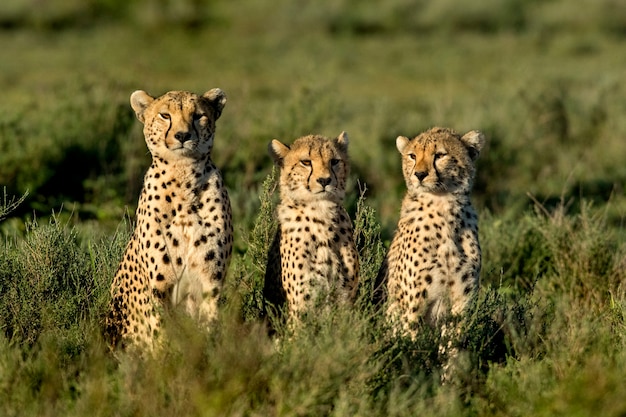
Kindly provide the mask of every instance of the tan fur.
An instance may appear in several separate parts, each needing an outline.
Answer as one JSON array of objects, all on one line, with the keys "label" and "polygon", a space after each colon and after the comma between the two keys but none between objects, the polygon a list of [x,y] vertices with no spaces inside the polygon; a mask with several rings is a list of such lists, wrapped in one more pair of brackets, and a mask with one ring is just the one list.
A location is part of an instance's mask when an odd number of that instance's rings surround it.
[{"label": "tan fur", "polygon": [[136,214],[136,226],[114,279],[111,290],[112,299],[110,313],[107,319],[107,333],[113,345],[141,345],[150,349],[160,328],[161,310],[181,304],[189,314],[208,324],[216,317],[218,299],[231,255],[233,239],[230,201],[220,173],[211,160],[216,121],[220,116],[227,98],[220,89],[213,89],[200,96],[185,91],[171,91],[155,99],[142,90],[131,94],[131,105],[140,121],[144,124],[145,141],[152,156],[152,163],[145,176]]},{"label": "tan fur", "polygon": [[281,200],[277,208],[279,227],[269,253],[265,281],[264,294],[268,303],[279,308],[285,303],[291,316],[311,309],[322,295],[334,295],[343,301],[353,301],[356,295],[359,269],[358,257],[354,241],[352,224],[343,204],[349,168],[347,151],[348,138],[344,131],[338,138],[328,139],[321,136],[308,136],[297,139],[290,147],[276,140],[270,143],[269,152],[280,169],[280,192]]},{"label": "tan fur", "polygon": [[396,140],[397,147],[402,156],[402,167],[407,189],[402,205],[397,229],[377,280],[380,288],[387,291],[387,316],[406,334],[413,335],[420,317],[433,324],[448,313],[457,314],[462,312],[478,285],[481,262],[477,216],[470,202],[470,194],[475,170],[474,163],[484,144],[484,136],[480,132],[472,131],[462,137],[450,129],[442,128],[433,128],[412,139],[400,136]]}]

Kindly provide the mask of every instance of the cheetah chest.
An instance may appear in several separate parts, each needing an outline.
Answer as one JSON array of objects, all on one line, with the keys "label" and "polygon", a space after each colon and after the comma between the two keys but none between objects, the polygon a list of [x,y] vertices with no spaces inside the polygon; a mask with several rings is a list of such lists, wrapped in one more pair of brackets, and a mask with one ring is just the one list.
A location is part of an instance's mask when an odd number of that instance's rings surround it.
[{"label": "cheetah chest", "polygon": [[390,293],[392,300],[399,301],[403,311],[417,311],[419,306],[423,308],[422,300],[434,301],[448,299],[452,304],[454,310],[458,310],[453,306],[464,304],[463,301],[475,286],[480,268],[480,249],[478,243],[476,217],[470,205],[460,205],[451,199],[431,197],[423,200],[405,200],[393,245],[396,253],[390,260]]},{"label": "cheetah chest", "polygon": [[195,298],[203,298],[207,289],[212,286],[203,285],[203,281],[211,280],[218,283],[223,279],[231,252],[232,242],[232,230],[229,200],[218,172],[214,171],[198,181],[196,186],[173,179],[163,182],[158,195],[149,191],[160,187],[148,187],[142,198],[145,209],[139,212],[138,227],[142,234],[145,265],[149,272],[152,287],[162,294],[170,294],[172,303],[177,304],[190,293],[197,293]]},{"label": "cheetah chest", "polygon": [[318,205],[314,207],[279,207],[278,213],[280,218],[281,236],[280,246],[282,277],[283,286],[286,292],[288,301],[292,307],[303,301],[307,301],[314,298],[321,293],[331,291],[337,286],[342,284],[351,267],[347,264],[344,253],[345,249],[351,247],[351,226],[346,224],[347,216],[342,208],[335,206]]}]

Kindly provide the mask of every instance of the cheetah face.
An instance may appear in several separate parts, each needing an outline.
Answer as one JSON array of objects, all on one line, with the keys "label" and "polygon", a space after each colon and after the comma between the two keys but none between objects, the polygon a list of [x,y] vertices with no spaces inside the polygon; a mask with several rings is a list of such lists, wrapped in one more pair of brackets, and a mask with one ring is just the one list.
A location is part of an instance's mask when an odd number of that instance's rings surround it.
[{"label": "cheetah face", "polygon": [[166,159],[187,158],[200,159],[209,155],[212,149],[216,121],[220,116],[226,101],[226,97],[222,90],[216,88],[205,93],[201,96],[183,91],[171,91],[157,98],[153,98],[144,91],[135,91],[130,98],[131,105],[137,117],[144,125],[144,134],[147,145],[152,155]]},{"label": "cheetah face", "polygon": [[485,141],[484,135],[477,131],[471,131],[462,137],[450,129],[442,128],[433,128],[411,139],[399,135],[396,141],[397,148],[402,155],[403,173],[409,193],[418,194],[422,192],[464,194],[469,192],[472,185],[475,169],[474,164]]},{"label": "cheetah face", "polygon": [[344,200],[346,181],[349,167],[347,154],[348,138],[347,133],[343,132],[337,138],[331,139],[312,135],[297,139],[290,147],[274,139],[269,145],[268,149],[276,164],[281,167],[280,183],[282,195],[296,201],[303,202],[319,200],[330,200],[340,203]]}]

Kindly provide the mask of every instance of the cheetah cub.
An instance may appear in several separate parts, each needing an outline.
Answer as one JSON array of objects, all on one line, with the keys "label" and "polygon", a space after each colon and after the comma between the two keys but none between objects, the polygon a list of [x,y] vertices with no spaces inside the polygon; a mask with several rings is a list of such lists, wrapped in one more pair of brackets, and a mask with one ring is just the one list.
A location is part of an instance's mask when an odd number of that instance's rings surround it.
[{"label": "cheetah cub", "polygon": [[435,127],[411,139],[401,136],[396,139],[397,148],[402,156],[402,167],[407,189],[402,205],[397,229],[377,280],[387,293],[387,316],[405,334],[414,337],[418,321],[421,317],[432,325],[450,312],[455,315],[463,311],[478,285],[481,262],[481,253],[478,238],[477,216],[470,202],[470,193],[475,172],[475,162],[485,142],[484,135],[476,130],[461,136],[451,129]]},{"label": "cheetah cub", "polygon": [[230,201],[220,173],[211,159],[216,123],[226,102],[226,96],[222,90],[215,88],[201,95],[180,91],[169,92],[155,99],[143,91],[135,91],[130,98],[130,103],[138,118],[144,125],[143,133],[153,160],[145,176],[136,214],[136,226],[113,281],[111,291],[112,301],[107,323],[107,334],[114,347],[119,344],[141,346],[151,349],[160,327],[161,311],[167,307],[181,305],[191,315],[208,324],[216,317],[218,299],[231,254],[233,239]]},{"label": "cheetah cub", "polygon": [[343,205],[349,168],[348,157],[348,135],[343,131],[337,138],[331,139],[314,135],[299,138],[290,147],[274,139],[269,145],[269,153],[280,168],[279,186],[281,199],[277,209],[278,229],[270,249],[265,279],[264,296],[271,306],[278,308],[286,305],[289,318],[296,318],[320,302],[329,301],[328,297],[334,297],[347,302],[355,301],[359,270],[358,257],[354,241],[351,221]]}]

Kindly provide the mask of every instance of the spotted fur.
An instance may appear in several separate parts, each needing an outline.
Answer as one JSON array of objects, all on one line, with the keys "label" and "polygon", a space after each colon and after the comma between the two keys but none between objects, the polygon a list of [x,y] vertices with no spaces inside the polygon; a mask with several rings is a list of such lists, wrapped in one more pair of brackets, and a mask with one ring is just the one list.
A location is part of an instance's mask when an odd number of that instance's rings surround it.
[{"label": "spotted fur", "polygon": [[398,226],[387,255],[378,276],[378,286],[388,298],[386,311],[388,318],[399,325],[403,332],[414,335],[416,325],[421,318],[432,324],[449,313],[458,314],[463,311],[478,285],[481,265],[481,252],[479,244],[477,216],[470,201],[470,193],[475,172],[475,161],[485,142],[483,134],[477,131],[472,131],[462,136],[447,128],[433,128],[412,139],[401,136],[397,138],[396,145],[402,156],[402,167],[407,189],[402,205]]},{"label": "spotted fur", "polygon": [[233,240],[230,200],[220,173],[211,159],[216,120],[220,117],[227,96],[219,89],[213,89],[200,96],[185,91],[171,91],[155,99],[143,91],[135,91],[131,96],[130,101],[138,119],[144,124],[144,136],[152,158],[152,163],[145,176],[136,214],[136,227],[126,249],[112,284],[110,313],[107,319],[107,333],[113,345],[140,345],[151,348],[159,331],[162,310],[181,304],[187,312],[208,325],[217,316],[217,304],[231,255]]},{"label": "spotted fur", "polygon": [[269,143],[269,152],[280,169],[280,202],[277,208],[278,230],[270,249],[265,279],[264,295],[269,304],[275,307],[285,306],[292,317],[309,310],[319,301],[329,301],[328,297],[332,296],[345,301],[353,301],[356,295],[359,269],[358,257],[354,241],[351,221],[343,205],[349,168],[347,135],[344,131],[338,138],[330,139],[319,136],[308,136],[297,139],[290,147],[276,140]]}]

